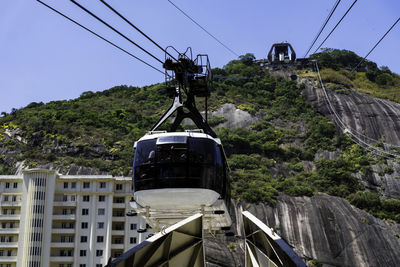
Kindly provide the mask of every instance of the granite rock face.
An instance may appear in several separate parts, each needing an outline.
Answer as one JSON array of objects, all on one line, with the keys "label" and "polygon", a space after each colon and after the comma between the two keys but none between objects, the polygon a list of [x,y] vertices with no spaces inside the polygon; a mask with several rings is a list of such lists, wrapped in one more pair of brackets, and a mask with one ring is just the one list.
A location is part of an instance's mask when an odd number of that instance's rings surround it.
[{"label": "granite rock face", "polygon": [[[325,266],[399,266],[400,260],[400,225],[395,223],[383,221],[349,204],[346,200],[324,194],[319,194],[312,197],[291,197],[284,195],[279,196],[274,206],[258,204],[233,203],[232,217],[237,218],[232,228],[238,237],[233,241],[220,236],[208,241],[207,258],[210,266],[244,266],[244,246],[239,214],[241,210],[248,210],[270,227],[274,228],[281,237],[307,262],[312,259],[318,260]],[[335,110],[350,131],[354,132],[369,144],[378,143],[383,147],[391,149],[396,153],[400,145],[400,105],[390,101],[374,98],[362,93],[350,90],[348,94],[338,94],[328,91],[329,98]],[[385,197],[400,199],[400,165],[398,159],[387,159],[384,165],[377,164],[372,166],[372,170],[365,175],[358,173],[354,174],[366,188],[380,193]],[[320,113],[335,121],[334,116],[328,106],[324,93],[315,83],[309,82],[303,91],[305,97]],[[329,152],[323,151],[316,154],[315,161],[321,158],[334,159],[340,155],[340,151]],[[236,258],[228,260],[229,252],[228,247],[236,247]],[[392,173],[385,173],[383,169],[386,165],[392,167]],[[312,170],[314,166],[313,162],[305,162],[308,169]]]},{"label": "granite rock face", "polygon": [[244,128],[248,128],[252,125],[259,121],[260,120],[256,116],[252,116],[249,112],[236,108],[235,104],[230,103],[226,103],[222,105],[221,106],[221,107],[211,113],[212,116],[221,116],[225,118],[227,122],[224,122],[218,125],[224,127],[232,129]]},{"label": "granite rock face", "polygon": [[[383,140],[387,144],[400,148],[400,104],[386,100],[372,97],[368,95],[350,89],[348,94],[335,94],[328,90],[327,92],[330,100],[335,110],[350,130],[365,136],[365,142],[379,142]],[[302,92],[311,105],[317,108],[317,110],[334,121],[333,113],[328,109],[327,101],[322,90],[306,83],[306,87]]]},{"label": "granite rock face", "polygon": [[[400,104],[386,100],[370,97],[369,95],[352,90],[349,90],[349,94],[336,94],[328,90],[327,91],[328,96],[334,109],[346,126],[359,140],[362,143],[368,144],[383,150],[383,148],[395,155],[400,155]],[[384,165],[376,165],[372,166],[372,171],[363,176],[360,173],[355,175],[366,187],[374,191],[380,192],[385,197],[400,199],[400,168],[399,161],[388,159],[385,164],[392,168],[391,173],[383,173]],[[307,82],[303,94],[312,106],[314,106],[319,112],[328,117],[333,121],[337,120],[328,106],[327,100],[322,89],[314,86]],[[336,156],[334,152],[323,152],[316,155],[316,158],[324,157],[328,159],[332,159]]]},{"label": "granite rock face", "polygon": [[390,224],[378,219],[367,213],[349,204],[346,200],[324,194],[319,194],[312,197],[290,197],[283,195],[279,196],[274,207],[263,205],[251,205],[248,210],[278,232],[294,249],[303,259],[317,259],[327,266],[397,266],[400,261],[400,254],[399,250],[400,242],[400,226],[396,224]]},{"label": "granite rock face", "polygon": [[[243,235],[240,222],[240,210],[247,210],[277,232],[294,250],[306,262],[314,258],[326,266],[342,266],[346,267],[365,266],[397,266],[400,261],[400,254],[399,250],[400,244],[400,225],[383,221],[349,204],[346,200],[324,194],[319,194],[312,197],[291,197],[284,195],[279,196],[274,206],[269,206],[262,204],[233,203],[233,209],[230,216],[234,218],[234,224],[231,229],[237,234],[234,240],[223,237],[208,238],[205,243],[206,247],[206,260],[209,266],[244,266],[244,250]],[[230,250],[234,246],[234,251]]]}]

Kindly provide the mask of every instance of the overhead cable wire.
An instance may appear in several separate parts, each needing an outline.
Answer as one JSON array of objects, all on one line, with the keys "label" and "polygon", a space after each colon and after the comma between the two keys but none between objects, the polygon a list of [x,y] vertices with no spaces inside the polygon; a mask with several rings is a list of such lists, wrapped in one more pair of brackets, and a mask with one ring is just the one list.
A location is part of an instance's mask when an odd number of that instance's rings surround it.
[{"label": "overhead cable wire", "polygon": [[136,43],[116,29],[106,22],[84,7],[74,0],[69,0],[96,19],[101,22],[109,28],[111,29],[118,34],[131,43],[158,61],[162,64],[165,63],[159,59],[155,56],[149,52],[141,46]]},{"label": "overhead cable wire", "polygon": [[358,68],[372,52],[386,36],[394,27],[400,20],[400,16],[396,21],[389,29],[381,38],[368,53],[352,70],[349,75],[351,75],[354,71],[354,70]]},{"label": "overhead cable wire", "polygon": [[186,13],[175,4],[172,1],[168,0],[168,2],[169,2],[177,9],[194,23],[210,36],[224,47],[233,54],[238,57],[239,57],[239,55],[226,45],[223,43],[217,38],[203,27]]},{"label": "overhead cable wire", "polygon": [[159,72],[163,74],[165,74],[164,72],[155,67],[141,59],[124,49],[112,42],[93,31],[79,23],[71,18],[52,7],[45,3],[39,0],[35,0],[51,10],[65,18],[70,21],[89,32],[99,38],[113,46],[118,49],[122,51],[132,57],[148,66]]},{"label": "overhead cable wire", "polygon": [[170,56],[172,59],[177,60],[176,58],[175,58],[163,48],[156,42],[147,35],[136,26],[130,21],[127,19],[104,0],[100,0],[103,4],[111,10],[122,19],[126,22],[132,27],[144,36],[155,45],[160,49],[166,54]]},{"label": "overhead cable wire", "polygon": [[323,41],[314,52],[314,54],[318,51],[325,42],[331,35],[344,18],[349,12],[355,4],[358,1],[356,0],[355,0],[351,6],[350,6],[346,12],[335,26]]},{"label": "overhead cable wire", "polygon": [[[333,105],[332,105],[327,93],[326,94],[326,89],[321,78],[320,82],[324,91],[324,94],[329,104],[329,106],[334,114],[343,125],[344,125],[346,129],[351,131],[352,133],[357,135],[359,139],[361,136],[364,140],[368,140],[372,142],[379,143],[380,143],[386,146],[391,147],[400,148],[400,146],[384,142],[382,140],[378,140],[370,137],[347,125],[345,123],[340,117]],[[316,63],[316,68],[318,72],[318,76],[321,77],[319,72],[319,68],[317,62]],[[375,101],[378,101],[383,102],[383,100],[379,99],[375,99]],[[387,103],[383,103],[381,104],[387,105]],[[397,155],[400,157],[400,154]]]},{"label": "overhead cable wire", "polygon": [[386,158],[390,158],[390,156],[395,158],[399,158],[400,154],[393,152],[380,149],[363,140],[362,139],[362,138],[357,135],[357,132],[353,132],[353,129],[349,128],[346,124],[340,117],[340,116],[336,111],[333,105],[330,100],[325,87],[322,80],[317,62],[315,62],[317,72],[321,86],[323,90],[324,95],[328,103],[329,110],[330,110],[336,121],[338,126],[344,131],[344,133],[348,134],[352,140],[369,151],[377,155],[383,156]]},{"label": "overhead cable wire", "polygon": [[307,51],[304,56],[304,58],[306,57],[312,48],[319,37],[329,21],[335,11],[341,0],[337,0],[334,6],[330,12],[324,23],[319,32],[314,39],[312,43]]}]

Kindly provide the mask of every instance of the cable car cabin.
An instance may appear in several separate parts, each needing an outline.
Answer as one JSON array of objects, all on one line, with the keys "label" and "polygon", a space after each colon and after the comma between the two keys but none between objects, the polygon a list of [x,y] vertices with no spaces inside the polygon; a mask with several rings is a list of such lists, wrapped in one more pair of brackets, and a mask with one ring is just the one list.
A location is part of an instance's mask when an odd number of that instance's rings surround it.
[{"label": "cable car cabin", "polygon": [[293,63],[296,59],[296,54],[294,50],[291,45],[291,44],[287,43],[283,42],[285,43],[277,43],[273,44],[268,54],[268,62],[271,64],[284,64]]},{"label": "cable car cabin", "polygon": [[198,212],[205,214],[204,228],[210,230],[217,230],[231,225],[227,204],[230,200],[230,189],[226,174],[226,160],[220,140],[202,132],[174,132],[170,133],[162,132],[150,132],[135,143],[134,172],[133,176],[134,202],[133,206],[137,213],[145,218],[153,228],[160,229],[165,226],[169,226]]}]

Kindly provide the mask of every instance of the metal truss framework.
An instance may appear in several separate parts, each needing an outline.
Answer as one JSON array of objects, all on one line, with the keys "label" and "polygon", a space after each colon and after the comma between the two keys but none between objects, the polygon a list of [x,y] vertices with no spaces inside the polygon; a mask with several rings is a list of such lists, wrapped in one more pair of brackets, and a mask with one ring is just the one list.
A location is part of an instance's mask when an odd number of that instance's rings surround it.
[{"label": "metal truss framework", "polygon": [[180,266],[186,266],[201,267],[205,266],[204,250],[203,243],[203,235],[202,214],[196,214],[186,219],[181,221],[174,225],[156,234],[137,246],[129,250],[113,261],[108,263],[106,267],[129,267],[138,266],[142,267],[153,266],[167,267]]},{"label": "metal truss framework", "polygon": [[246,245],[246,267],[260,267],[258,266],[267,267],[306,267],[305,263],[300,258],[286,243],[283,239],[277,235],[274,231],[246,210],[242,212]]}]

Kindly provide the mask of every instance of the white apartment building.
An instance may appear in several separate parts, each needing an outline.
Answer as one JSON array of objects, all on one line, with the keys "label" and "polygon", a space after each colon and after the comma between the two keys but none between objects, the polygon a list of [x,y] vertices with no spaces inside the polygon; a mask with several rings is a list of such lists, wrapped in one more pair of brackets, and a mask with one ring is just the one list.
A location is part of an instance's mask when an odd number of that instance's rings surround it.
[{"label": "white apartment building", "polygon": [[131,182],[131,177],[114,177],[106,175],[82,176],[61,175],[52,170],[33,169],[24,171],[21,176],[0,176],[0,267],[102,267],[107,263],[110,257],[115,258],[142,241],[144,234],[138,234],[136,229],[145,228],[145,222],[137,216],[125,216],[132,210],[129,203],[132,197]]}]

